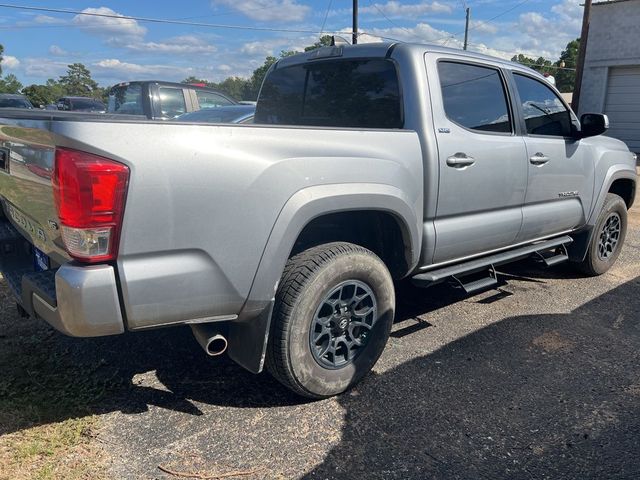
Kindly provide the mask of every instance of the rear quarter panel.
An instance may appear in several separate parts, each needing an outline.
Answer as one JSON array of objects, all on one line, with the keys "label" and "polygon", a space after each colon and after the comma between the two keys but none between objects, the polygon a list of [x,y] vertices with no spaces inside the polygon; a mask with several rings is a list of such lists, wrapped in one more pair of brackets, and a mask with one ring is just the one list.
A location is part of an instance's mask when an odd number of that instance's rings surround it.
[{"label": "rear quarter panel", "polygon": [[[118,260],[118,270],[129,329],[136,329],[180,322],[228,319],[239,314],[248,296],[265,247],[283,207],[295,193],[317,185],[366,184],[390,185],[403,193],[403,200],[415,214],[413,230],[417,231],[422,220],[422,164],[420,146],[416,133],[409,131],[375,131],[241,126],[185,125],[158,122],[96,125],[89,123],[66,122],[55,126],[55,130],[77,148],[121,161],[130,167],[131,172]],[[251,308],[267,302],[269,298],[258,298]],[[350,204],[342,204],[337,209],[350,209]]]}]

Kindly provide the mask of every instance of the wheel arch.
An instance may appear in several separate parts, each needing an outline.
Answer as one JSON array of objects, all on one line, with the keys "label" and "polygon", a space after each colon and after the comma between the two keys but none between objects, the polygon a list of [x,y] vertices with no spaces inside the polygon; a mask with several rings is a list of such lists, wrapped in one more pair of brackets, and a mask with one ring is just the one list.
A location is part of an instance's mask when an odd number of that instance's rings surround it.
[{"label": "wheel arch", "polygon": [[594,205],[586,224],[580,231],[572,235],[574,241],[569,248],[569,255],[571,260],[575,262],[582,262],[586,257],[598,216],[603,206],[608,193],[613,193],[622,197],[628,209],[634,204],[637,176],[634,170],[622,165],[615,165],[609,168],[597,197],[592,205]]},{"label": "wheel arch", "polygon": [[[273,302],[280,278],[290,255],[300,248],[304,248],[305,240],[311,237],[310,233],[316,225],[327,225],[326,221],[333,221],[339,217],[344,226],[345,221],[365,212],[371,218],[382,219],[388,225],[395,225],[391,238],[399,232],[403,242],[402,266],[397,267],[396,276],[401,277],[411,272],[418,263],[421,239],[422,207],[420,200],[410,201],[399,188],[382,184],[332,184],[311,187],[300,190],[289,199],[279,214],[265,247],[247,299],[237,321],[231,323],[229,334],[229,354],[232,359],[252,372],[259,373],[263,367]],[[329,241],[346,240],[328,237]]]},{"label": "wheel arch", "polygon": [[628,208],[633,204],[635,193],[637,177],[635,169],[631,169],[625,165],[614,165],[608,169],[602,183],[602,185],[593,204],[587,224],[588,226],[593,227],[601,210],[608,193],[619,193],[627,194],[627,198],[623,197]]}]

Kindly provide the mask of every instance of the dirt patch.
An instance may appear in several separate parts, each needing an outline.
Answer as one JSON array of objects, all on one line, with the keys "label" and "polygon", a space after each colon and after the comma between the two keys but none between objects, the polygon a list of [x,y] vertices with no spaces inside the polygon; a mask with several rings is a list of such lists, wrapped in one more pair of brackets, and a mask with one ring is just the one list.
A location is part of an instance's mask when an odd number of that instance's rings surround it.
[{"label": "dirt patch", "polygon": [[574,344],[569,340],[561,336],[559,332],[555,331],[549,331],[551,332],[546,332],[532,340],[532,345],[550,353],[555,353],[570,350]]}]

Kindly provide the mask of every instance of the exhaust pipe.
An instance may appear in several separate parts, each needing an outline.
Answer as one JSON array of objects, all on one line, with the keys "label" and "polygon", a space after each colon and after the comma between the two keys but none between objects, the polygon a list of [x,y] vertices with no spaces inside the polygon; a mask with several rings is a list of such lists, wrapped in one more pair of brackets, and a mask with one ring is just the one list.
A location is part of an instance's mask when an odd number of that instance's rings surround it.
[{"label": "exhaust pipe", "polygon": [[226,351],[228,344],[227,340],[224,336],[220,334],[218,328],[212,324],[195,324],[191,326],[194,336],[206,353],[210,356],[217,356],[222,354]]}]

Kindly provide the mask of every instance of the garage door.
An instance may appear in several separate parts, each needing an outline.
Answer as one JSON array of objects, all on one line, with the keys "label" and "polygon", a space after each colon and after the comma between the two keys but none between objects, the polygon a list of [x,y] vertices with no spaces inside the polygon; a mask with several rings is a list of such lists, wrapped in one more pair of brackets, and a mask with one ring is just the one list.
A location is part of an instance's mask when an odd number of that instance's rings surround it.
[{"label": "garage door", "polygon": [[607,94],[605,101],[605,113],[609,116],[610,128],[607,135],[623,140],[632,151],[640,152],[640,65],[625,67],[613,67],[609,71]]}]

